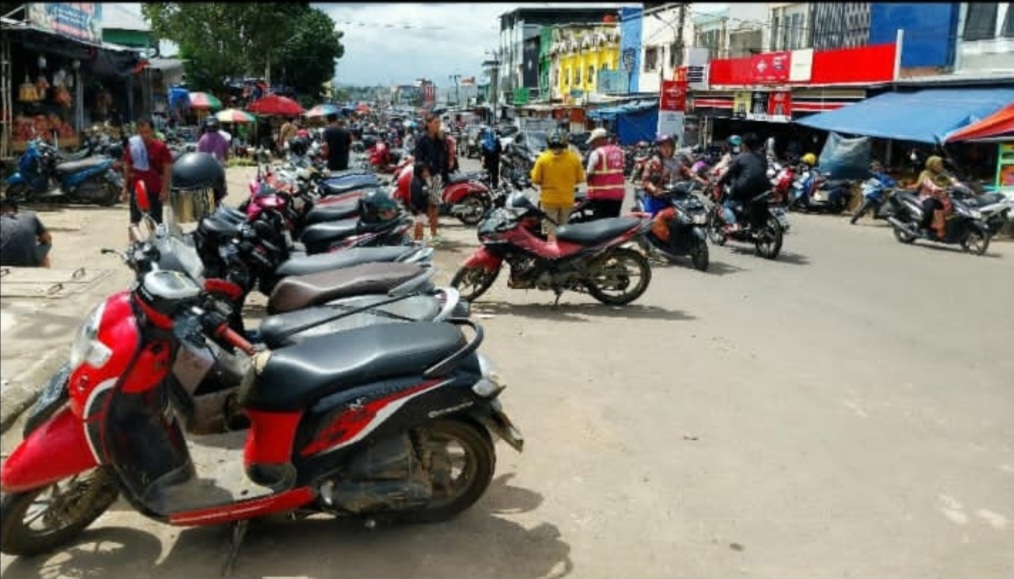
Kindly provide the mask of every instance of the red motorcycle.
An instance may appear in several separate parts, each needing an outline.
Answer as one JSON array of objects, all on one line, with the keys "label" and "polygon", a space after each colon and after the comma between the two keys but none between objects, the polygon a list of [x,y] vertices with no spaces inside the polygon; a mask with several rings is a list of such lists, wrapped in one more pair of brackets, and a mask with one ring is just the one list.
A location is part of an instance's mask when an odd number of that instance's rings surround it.
[{"label": "red motorcycle", "polygon": [[491,211],[478,228],[478,237],[483,245],[465,261],[451,282],[465,300],[472,301],[484,294],[498,277],[504,261],[510,265],[509,288],[552,290],[558,300],[564,291],[586,292],[600,302],[610,305],[624,305],[634,301],[646,291],[651,279],[650,264],[642,253],[624,245],[638,240],[651,229],[651,220],[643,217],[622,217],[601,219],[592,222],[561,226],[557,230],[557,243],[549,243],[539,231],[541,220],[547,217],[523,194],[513,193],[504,207]]},{"label": "red motorcycle", "polygon": [[[91,312],[75,338],[68,371],[55,375],[30,413],[23,440],[0,468],[0,486],[4,493],[0,507],[0,552],[25,557],[55,549],[74,539],[123,494],[128,504],[149,518],[180,527],[234,523],[232,542],[224,573],[230,572],[249,520],[281,512],[299,518],[319,514],[350,517],[421,521],[443,521],[470,507],[488,488],[495,466],[494,435],[520,451],[524,440],[504,413],[497,397],[504,387],[486,359],[477,352],[483,336],[480,326],[464,318],[448,323],[419,322],[375,325],[311,338],[283,349],[258,351],[227,325],[225,312],[194,279],[180,272],[137,267],[137,281],[132,290],[114,294]],[[253,357],[239,397],[251,423],[243,452],[236,454],[231,473],[200,479],[170,397],[172,364],[183,343],[203,348],[208,341]],[[129,262],[151,261],[152,247],[142,240],[120,257]],[[241,489],[224,487],[242,478],[254,483]],[[468,341],[459,328],[468,324],[475,336]]]},{"label": "red motorcycle", "polygon": [[402,158],[402,153],[391,149],[383,140],[378,140],[374,146],[366,151],[369,153],[369,163],[378,173],[393,174],[399,165]]},{"label": "red motorcycle", "polygon": [[[465,225],[473,226],[479,223],[484,215],[493,205],[493,195],[490,189],[483,181],[484,172],[464,174],[452,174],[448,182],[444,184],[440,209],[440,215],[447,215],[455,217]],[[415,166],[409,164],[398,173],[394,197],[406,206],[410,205],[410,190]]]}]

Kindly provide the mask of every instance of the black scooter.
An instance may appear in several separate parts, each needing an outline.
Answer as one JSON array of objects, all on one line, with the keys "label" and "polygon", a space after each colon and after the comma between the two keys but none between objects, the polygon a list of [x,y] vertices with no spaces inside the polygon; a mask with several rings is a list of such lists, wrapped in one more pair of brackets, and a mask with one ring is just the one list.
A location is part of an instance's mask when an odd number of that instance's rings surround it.
[{"label": "black scooter", "polygon": [[943,237],[938,236],[935,231],[925,229],[920,226],[924,218],[924,212],[921,202],[915,194],[905,191],[896,194],[889,199],[895,213],[888,220],[898,241],[905,244],[911,244],[918,239],[946,244],[959,244],[966,252],[981,256],[987,251],[991,237],[989,227],[981,217],[980,212],[961,200],[952,198],[953,212],[947,219]]},{"label": "black scooter", "polygon": [[[700,271],[706,271],[709,264],[709,253],[706,228],[708,219],[708,210],[704,203],[692,191],[694,185],[692,181],[684,181],[665,188],[662,196],[672,205],[654,214],[652,230],[639,240],[642,250],[649,254],[653,252],[659,253],[671,262],[689,255],[695,268]],[[639,189],[635,196],[635,203],[638,211],[645,212],[647,205],[644,191]]]}]

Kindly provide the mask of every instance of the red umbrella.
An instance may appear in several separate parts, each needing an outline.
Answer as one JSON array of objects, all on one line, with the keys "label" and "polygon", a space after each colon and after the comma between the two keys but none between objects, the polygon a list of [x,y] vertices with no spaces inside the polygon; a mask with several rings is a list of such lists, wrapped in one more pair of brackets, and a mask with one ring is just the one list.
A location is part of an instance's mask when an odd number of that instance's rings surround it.
[{"label": "red umbrella", "polygon": [[370,112],[370,107],[364,103],[360,103],[356,108],[357,112],[363,113]]},{"label": "red umbrella", "polygon": [[304,110],[297,102],[289,98],[274,94],[272,94],[255,101],[247,107],[248,111],[264,115],[297,116],[302,114]]}]

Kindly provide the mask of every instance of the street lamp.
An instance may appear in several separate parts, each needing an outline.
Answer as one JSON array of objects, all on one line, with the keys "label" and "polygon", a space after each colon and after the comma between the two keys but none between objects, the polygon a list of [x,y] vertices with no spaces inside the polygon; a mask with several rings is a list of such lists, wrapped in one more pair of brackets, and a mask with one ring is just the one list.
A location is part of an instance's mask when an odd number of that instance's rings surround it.
[{"label": "street lamp", "polygon": [[453,82],[455,87],[455,102],[456,106],[460,106],[459,80],[462,78],[460,74],[453,74],[449,75],[449,79]]}]

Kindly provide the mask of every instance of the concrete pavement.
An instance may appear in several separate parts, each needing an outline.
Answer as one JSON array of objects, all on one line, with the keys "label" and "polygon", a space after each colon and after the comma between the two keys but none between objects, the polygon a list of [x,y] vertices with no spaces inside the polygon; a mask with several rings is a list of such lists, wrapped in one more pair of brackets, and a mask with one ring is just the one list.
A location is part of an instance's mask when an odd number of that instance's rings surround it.
[{"label": "concrete pavement", "polygon": [[[973,257],[948,248],[900,245],[884,226],[849,226],[846,218],[793,215],[784,255],[772,263],[755,257],[747,246],[712,247],[712,271],[703,274],[682,266],[657,266],[648,293],[627,308],[606,308],[580,295],[566,294],[555,309],[551,293],[509,290],[503,277],[474,308],[487,332],[483,348],[511,384],[502,399],[528,440],[521,456],[500,443],[495,484],[471,510],[448,524],[367,531],[358,525],[320,520],[255,526],[241,551],[235,577],[649,577],[752,576],[1007,577],[1014,575],[1014,371],[1013,242],[995,242],[987,257]],[[51,556],[28,560],[0,557],[4,577],[204,577],[216,575],[228,542],[224,528],[181,530],[153,523],[120,503],[73,546]],[[476,242],[473,229],[448,225],[449,244],[438,251],[439,281],[447,281]],[[199,440],[194,453],[223,452]],[[2,440],[6,452],[16,440],[15,429]]]}]

